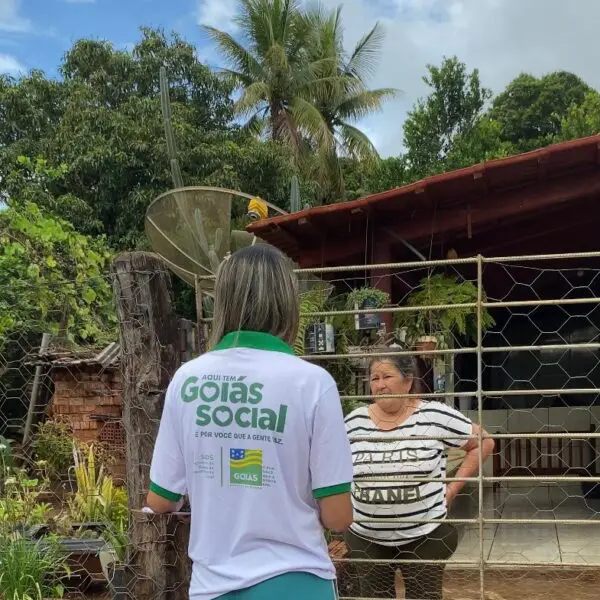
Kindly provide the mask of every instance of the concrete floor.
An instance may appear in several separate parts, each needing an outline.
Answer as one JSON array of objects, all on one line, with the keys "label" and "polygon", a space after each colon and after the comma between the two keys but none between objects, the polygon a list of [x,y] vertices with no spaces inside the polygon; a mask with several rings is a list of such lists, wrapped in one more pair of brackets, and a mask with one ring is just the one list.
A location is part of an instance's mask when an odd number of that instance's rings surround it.
[{"label": "concrete floor", "polygon": [[[514,567],[535,563],[551,563],[559,565],[600,566],[600,500],[590,500],[582,498],[580,486],[554,484],[549,486],[501,488],[497,490],[488,489],[484,494],[483,510],[484,518],[502,519],[547,520],[545,523],[485,524],[483,532],[483,558],[491,563],[488,568],[505,565]],[[479,525],[459,525],[460,537],[458,549],[452,558],[453,562],[466,561],[471,562],[478,561],[481,551]],[[473,491],[469,496],[461,498],[452,509],[451,518],[472,518],[478,515],[477,491]],[[560,524],[564,519],[588,521],[580,524]]]}]

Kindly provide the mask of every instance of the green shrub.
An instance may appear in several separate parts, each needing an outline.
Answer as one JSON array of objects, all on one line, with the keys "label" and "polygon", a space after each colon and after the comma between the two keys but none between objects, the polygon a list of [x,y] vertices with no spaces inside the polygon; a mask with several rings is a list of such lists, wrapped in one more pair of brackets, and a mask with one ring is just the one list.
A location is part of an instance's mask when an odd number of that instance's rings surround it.
[{"label": "green shrub", "polygon": [[33,445],[37,460],[44,462],[48,471],[49,476],[54,480],[59,480],[66,479],[74,462],[73,455],[73,430],[70,422],[59,420],[48,420],[38,425],[35,433]]},{"label": "green shrub", "polygon": [[2,565],[0,572],[0,597],[9,600],[41,600],[49,598],[62,598],[64,594],[64,589],[60,582],[62,577],[69,574],[67,565],[58,545],[55,540],[50,539],[34,542],[21,537],[2,537],[0,541],[0,554]]},{"label": "green shrub", "polygon": [[124,489],[117,487],[114,483],[112,477],[106,474],[105,466],[97,462],[95,446],[90,445],[85,452],[80,449],[75,454],[75,475],[77,486],[77,490],[69,502],[70,513],[74,521],[87,522],[102,522],[109,526],[119,527],[127,521],[127,495]]},{"label": "green shrub", "polygon": [[9,534],[17,527],[29,527],[45,523],[49,517],[52,506],[47,503],[39,502],[40,495],[49,488],[42,472],[38,478],[31,478],[25,470],[13,470],[4,481],[4,486],[0,500],[0,533]]}]

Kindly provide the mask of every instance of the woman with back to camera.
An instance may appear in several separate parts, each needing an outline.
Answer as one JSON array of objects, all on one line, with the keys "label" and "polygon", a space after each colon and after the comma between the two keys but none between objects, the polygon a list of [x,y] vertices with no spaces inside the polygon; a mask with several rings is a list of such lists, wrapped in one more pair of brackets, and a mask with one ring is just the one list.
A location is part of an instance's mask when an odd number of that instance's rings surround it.
[{"label": "woman with back to camera", "polygon": [[[455,526],[444,522],[449,505],[463,487],[465,482],[454,481],[446,485],[443,481],[405,482],[401,478],[417,478],[442,479],[446,477],[446,451],[448,447],[460,447],[467,453],[455,477],[471,477],[478,473],[480,452],[484,461],[493,451],[494,441],[484,437],[481,449],[477,438],[457,439],[461,436],[479,436],[479,427],[456,410],[441,402],[421,400],[416,358],[406,354],[394,354],[390,356],[373,358],[369,366],[371,395],[377,396],[371,405],[358,408],[346,416],[346,426],[351,445],[354,465],[353,501],[355,521],[345,536],[351,558],[387,560],[415,559],[436,561],[449,559],[456,550],[458,538]],[[393,564],[358,564],[360,595],[364,597],[395,598],[395,577],[397,568],[402,572],[407,600],[442,600],[444,564],[406,562]],[[436,439],[410,439],[429,436]],[[396,480],[377,480],[377,476]],[[375,436],[380,439],[362,441]]]},{"label": "woman with back to camera", "polygon": [[342,532],[352,523],[351,483],[352,463],[338,390],[332,377],[323,369],[294,356],[291,347],[297,332],[299,317],[298,282],[287,257],[268,245],[257,245],[237,251],[219,267],[216,279],[211,351],[181,366],[168,387],[151,468],[147,509],[160,513],[176,511],[184,494],[188,495],[192,512],[189,554],[193,562],[190,600],[308,600],[332,600],[336,599],[335,570],[328,554],[323,527]]}]

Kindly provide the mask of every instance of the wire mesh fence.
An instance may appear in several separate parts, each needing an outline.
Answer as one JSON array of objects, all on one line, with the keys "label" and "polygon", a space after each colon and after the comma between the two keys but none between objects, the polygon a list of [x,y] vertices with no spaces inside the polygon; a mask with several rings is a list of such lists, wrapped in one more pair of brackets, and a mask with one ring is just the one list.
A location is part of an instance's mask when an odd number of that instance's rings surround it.
[{"label": "wire mesh fence", "polygon": [[[511,600],[518,597],[596,598],[600,574],[600,477],[598,470],[600,366],[600,255],[492,258],[332,268],[301,272],[303,317],[297,345],[305,359],[326,367],[338,382],[353,448],[355,524],[346,536],[327,535],[330,553],[336,564],[341,597],[473,600]],[[178,318],[169,299],[168,271],[157,263],[136,265],[108,278],[115,291],[120,333],[99,342],[88,342],[68,327],[50,327],[56,320],[42,314],[7,333],[0,343],[0,529],[0,597],[13,590],[29,590],[31,597],[184,598],[189,575],[186,520],[153,518],[140,514],[165,387],[177,366],[201,352],[210,323],[210,314],[197,324]],[[417,411],[442,410],[413,429],[370,426],[368,408],[374,399],[368,368],[374,357],[383,362],[390,357],[414,357],[419,369],[419,393],[399,393],[397,398]],[[466,455],[462,444],[482,445],[485,434],[495,439],[493,454],[466,477],[461,469]],[[471,434],[451,425],[452,411],[482,427]],[[465,484],[447,506],[444,496],[449,484]],[[45,348],[41,348],[43,332],[52,334]],[[8,572],[24,575],[11,583]]]}]

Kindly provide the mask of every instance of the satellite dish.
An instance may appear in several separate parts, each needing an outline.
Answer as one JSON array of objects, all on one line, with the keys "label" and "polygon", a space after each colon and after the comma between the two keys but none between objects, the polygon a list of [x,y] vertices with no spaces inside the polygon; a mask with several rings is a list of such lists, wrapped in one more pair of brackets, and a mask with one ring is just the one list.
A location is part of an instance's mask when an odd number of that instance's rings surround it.
[{"label": "satellite dish", "polygon": [[228,253],[258,243],[265,243],[254,235],[242,230],[231,231],[232,208],[234,200],[242,199],[251,209],[243,212],[250,218],[264,218],[270,210],[279,214],[287,214],[285,211],[263,200],[245,193],[223,188],[198,186],[199,187],[184,187],[168,191],[155,199],[146,210],[145,229],[154,251],[159,254],[174,273],[192,286],[196,286],[196,279],[198,275],[201,290],[211,295],[214,290],[214,275],[219,265]]}]

